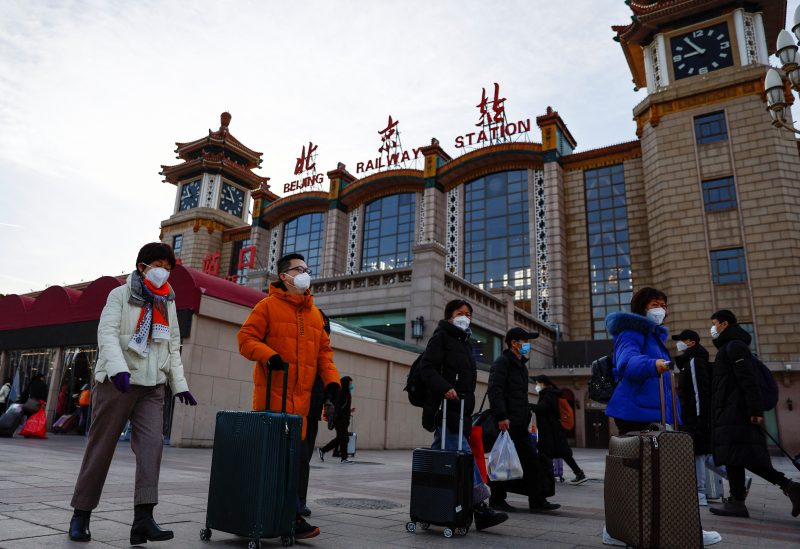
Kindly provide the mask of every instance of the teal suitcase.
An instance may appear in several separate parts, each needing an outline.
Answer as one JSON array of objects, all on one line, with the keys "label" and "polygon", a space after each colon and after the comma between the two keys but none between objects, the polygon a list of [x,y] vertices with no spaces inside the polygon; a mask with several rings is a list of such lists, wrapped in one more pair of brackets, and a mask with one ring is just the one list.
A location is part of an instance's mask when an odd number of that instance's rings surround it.
[{"label": "teal suitcase", "polygon": [[[217,412],[212,458],[206,524],[200,536],[203,541],[210,541],[212,529],[249,538],[248,549],[259,549],[261,538],[280,538],[284,546],[293,546],[302,423],[302,416],[286,413],[286,375],[284,375],[282,412],[259,412],[221,411]],[[268,379],[267,396],[270,392],[271,373]]]}]

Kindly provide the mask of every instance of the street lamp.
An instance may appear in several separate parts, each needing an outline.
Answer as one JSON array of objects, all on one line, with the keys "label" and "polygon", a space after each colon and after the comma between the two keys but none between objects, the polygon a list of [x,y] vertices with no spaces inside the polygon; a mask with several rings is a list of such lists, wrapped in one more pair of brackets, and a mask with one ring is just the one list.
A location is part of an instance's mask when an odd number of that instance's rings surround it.
[{"label": "street lamp", "polygon": [[781,30],[777,39],[777,49],[776,54],[782,65],[781,72],[771,67],[768,71],[765,80],[765,87],[767,99],[767,108],[772,120],[772,125],[778,128],[786,128],[800,135],[800,130],[794,127],[794,123],[786,119],[786,110],[788,106],[785,95],[783,78],[788,79],[794,92],[800,92],[800,57],[795,39],[800,40],[800,6],[795,10],[792,30],[795,36],[787,30]]},{"label": "street lamp", "polygon": [[411,325],[412,337],[418,341],[423,337],[424,329],[424,320],[423,316],[420,316],[415,319],[411,319]]}]

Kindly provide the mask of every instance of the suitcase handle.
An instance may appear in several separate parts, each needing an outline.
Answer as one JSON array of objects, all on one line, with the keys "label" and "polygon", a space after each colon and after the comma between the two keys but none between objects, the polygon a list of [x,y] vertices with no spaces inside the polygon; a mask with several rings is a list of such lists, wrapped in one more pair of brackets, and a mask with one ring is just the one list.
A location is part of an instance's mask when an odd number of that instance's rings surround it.
[{"label": "suitcase handle", "polygon": [[664,391],[664,376],[669,375],[669,383],[671,391],[671,395],[673,415],[673,420],[674,430],[678,432],[678,419],[677,400],[675,384],[675,378],[674,373],[671,368],[671,362],[668,362],[670,369],[658,376],[659,386],[660,405],[661,415],[661,425],[664,430],[668,430],[666,420],[666,407]]},{"label": "suitcase handle", "polygon": [[[457,450],[460,452],[463,444],[463,431],[465,399],[463,394],[458,394],[460,402],[460,410],[459,433],[458,446]],[[445,450],[446,425],[447,403],[447,399],[443,399],[442,408],[442,416],[441,443],[441,449]]]},{"label": "suitcase handle", "polygon": [[[286,404],[288,388],[288,363],[284,362],[283,371],[283,388],[281,409],[281,413],[286,413]],[[272,378],[274,371],[268,369],[267,385],[265,399],[265,411],[269,411],[271,387]]]}]

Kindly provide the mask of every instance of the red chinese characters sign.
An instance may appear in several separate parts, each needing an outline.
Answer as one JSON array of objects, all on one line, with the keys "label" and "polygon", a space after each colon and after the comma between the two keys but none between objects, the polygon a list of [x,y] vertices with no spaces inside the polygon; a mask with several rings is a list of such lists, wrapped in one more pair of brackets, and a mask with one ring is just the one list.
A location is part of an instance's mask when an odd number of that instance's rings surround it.
[{"label": "red chinese characters sign", "polygon": [[324,180],[323,174],[316,173],[316,153],[318,146],[309,141],[308,146],[302,146],[301,154],[296,160],[294,171],[294,176],[302,176],[288,183],[284,184],[284,192],[286,193],[305,189],[310,187],[321,186]]},{"label": "red chinese characters sign", "polygon": [[207,274],[214,276],[218,276],[219,274],[220,266],[219,262],[220,256],[219,251],[214,251],[213,254],[209,252],[204,256],[202,267],[202,271]]},{"label": "red chinese characters sign", "polygon": [[531,127],[531,119],[519,120],[515,122],[508,122],[506,117],[505,104],[507,98],[501,97],[499,83],[494,83],[494,88],[492,96],[487,95],[487,89],[483,87],[480,101],[476,106],[479,111],[479,121],[475,124],[480,130],[467,133],[456,137],[454,147],[461,148],[468,146],[479,146],[508,141],[512,136],[530,131]]},{"label": "red chinese characters sign", "polygon": [[396,167],[411,160],[417,160],[420,153],[420,148],[412,149],[411,153],[402,149],[400,144],[398,127],[399,121],[394,119],[389,115],[386,127],[377,132],[381,137],[381,145],[378,151],[382,155],[372,160],[365,162],[358,162],[356,166],[356,173],[363,173],[378,169],[385,168]]}]

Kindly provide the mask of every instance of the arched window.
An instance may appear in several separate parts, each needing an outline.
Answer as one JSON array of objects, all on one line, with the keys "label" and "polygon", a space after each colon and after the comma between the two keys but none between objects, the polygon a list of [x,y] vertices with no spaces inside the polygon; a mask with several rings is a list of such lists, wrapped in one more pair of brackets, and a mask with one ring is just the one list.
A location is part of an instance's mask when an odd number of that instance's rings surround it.
[{"label": "arched window", "polygon": [[301,254],[305,257],[306,263],[315,275],[319,276],[321,264],[324,214],[320,212],[301,215],[285,223],[284,228],[282,254],[297,253]]},{"label": "arched window", "polygon": [[465,184],[464,193],[464,278],[484,289],[507,285],[516,288],[515,299],[521,307],[530,310],[531,296],[531,269],[528,216],[528,190],[527,171],[521,170],[492,174]]},{"label": "arched window", "polygon": [[366,205],[364,209],[364,219],[362,251],[362,271],[382,270],[410,266],[412,261],[412,255],[411,248],[413,243],[416,197],[415,193],[401,193],[378,199]]}]

